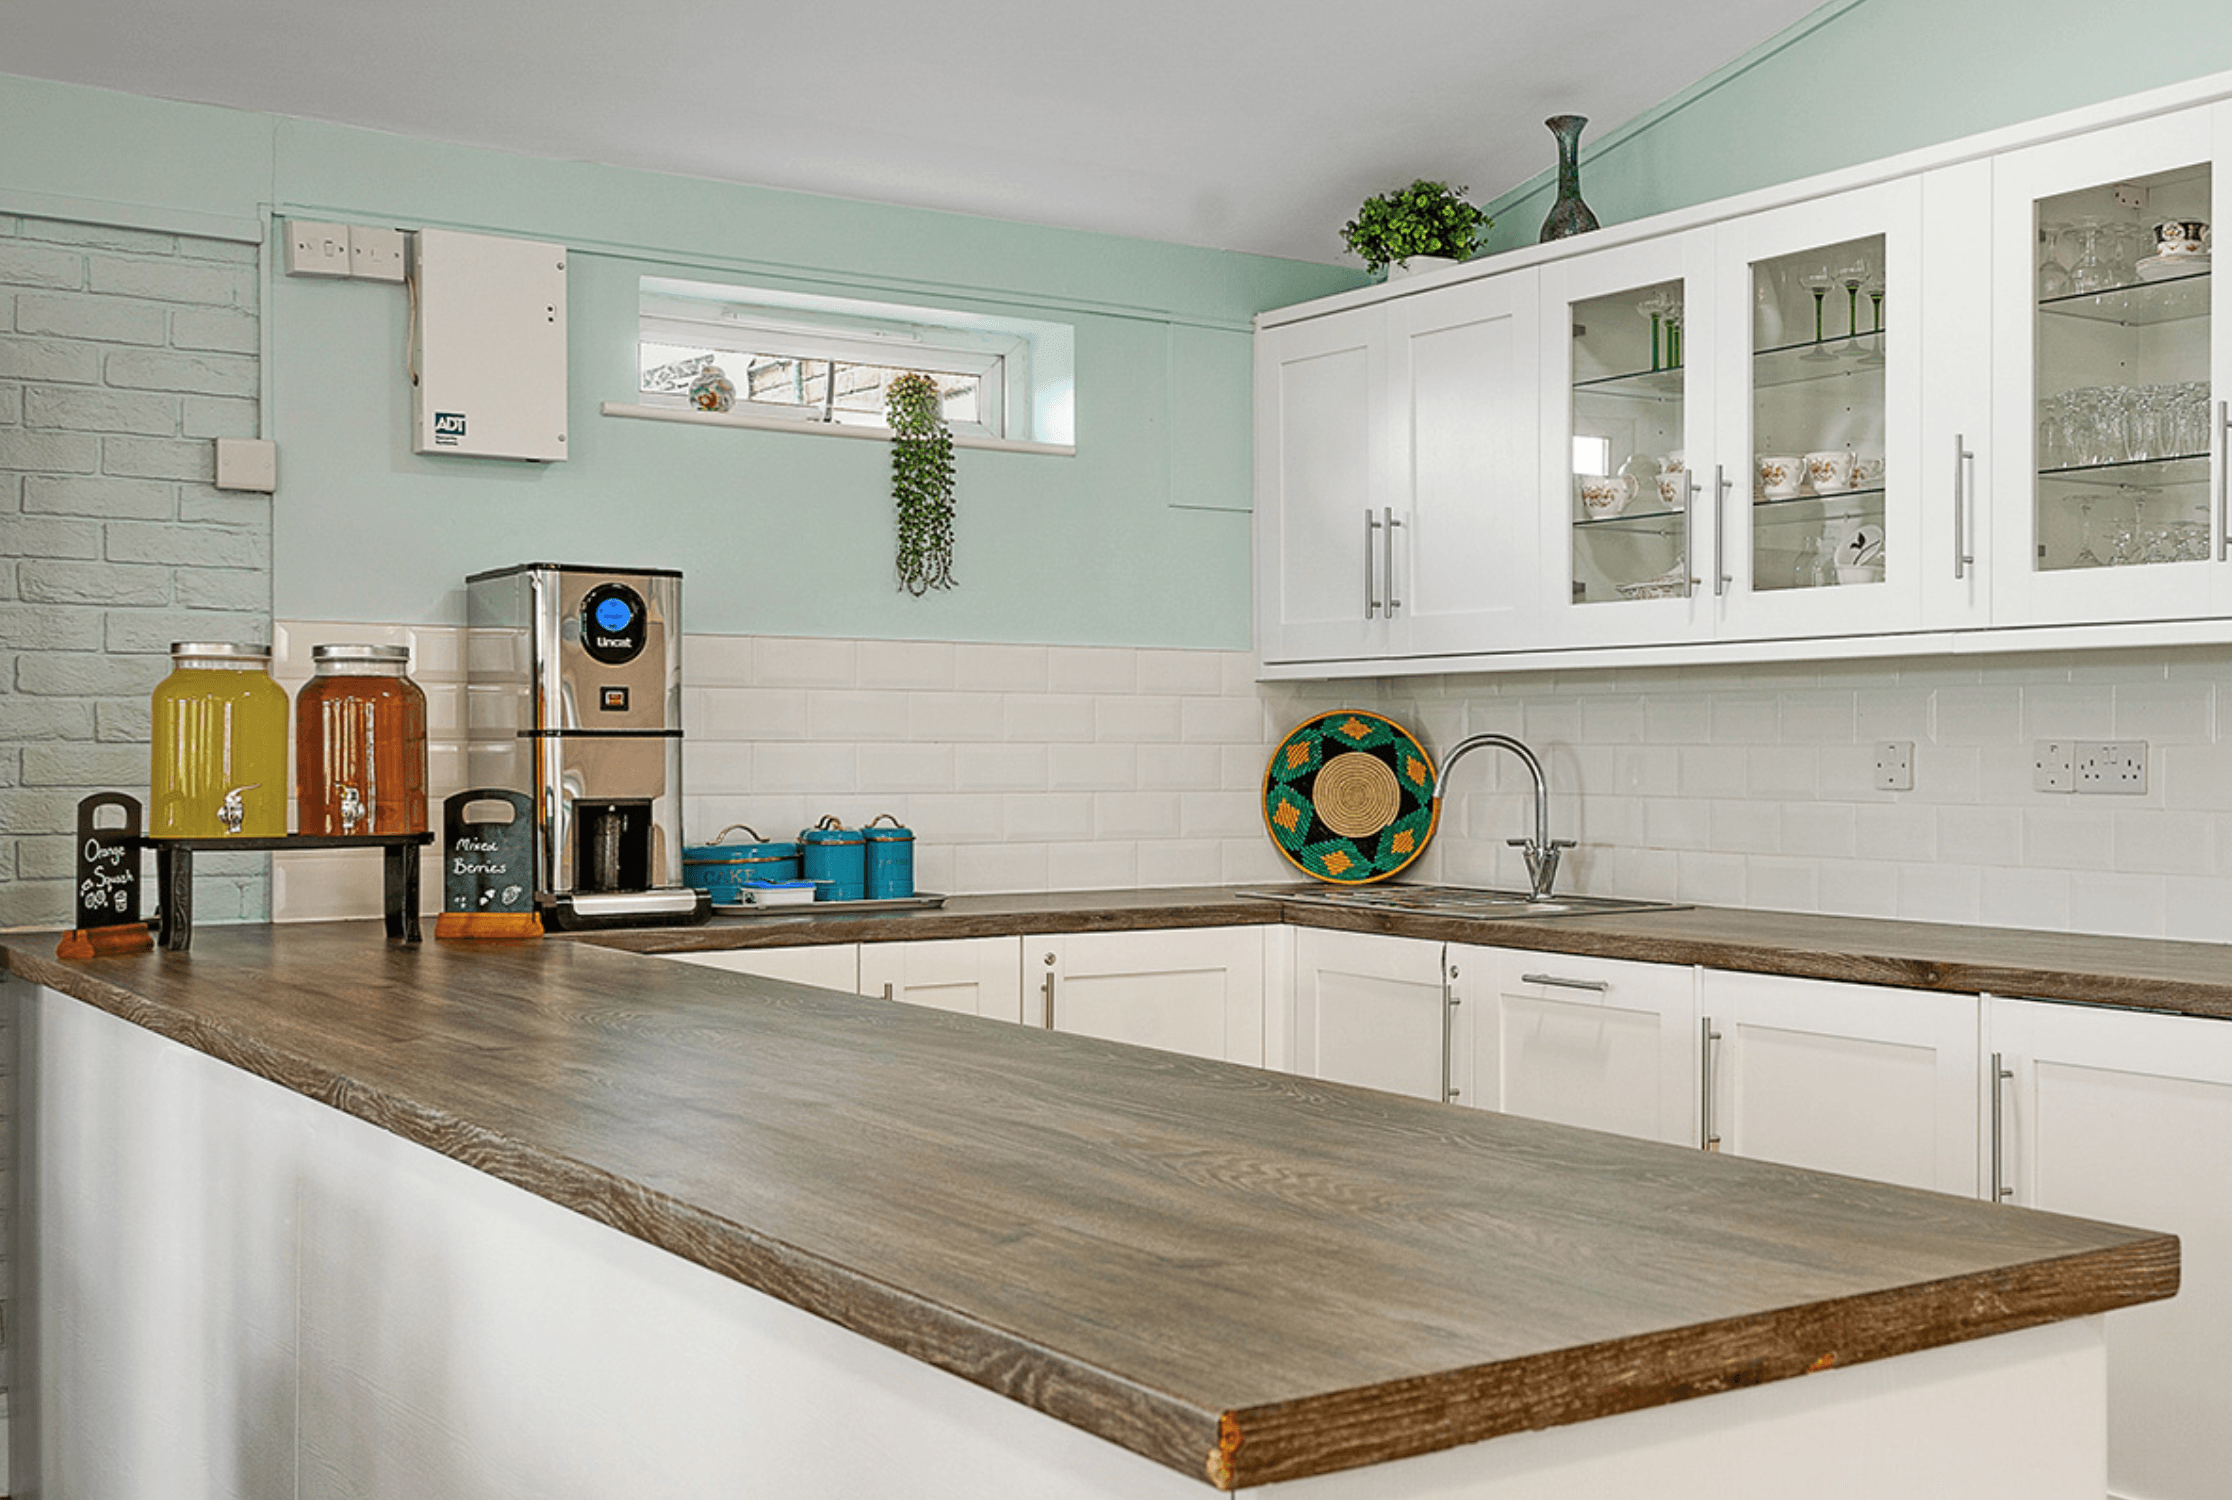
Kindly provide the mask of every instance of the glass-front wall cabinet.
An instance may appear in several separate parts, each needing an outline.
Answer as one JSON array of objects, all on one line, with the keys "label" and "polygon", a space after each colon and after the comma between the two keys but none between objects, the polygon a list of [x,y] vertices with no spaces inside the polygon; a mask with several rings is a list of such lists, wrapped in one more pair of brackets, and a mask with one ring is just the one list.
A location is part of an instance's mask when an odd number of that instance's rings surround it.
[{"label": "glass-front wall cabinet", "polygon": [[2023,500],[2023,522],[2000,554],[1994,616],[2032,620],[2169,619],[2216,613],[2232,603],[2223,557],[2219,304],[2210,262],[2224,109],[2188,110],[2019,153],[2002,164],[1998,177],[1996,306],[2013,333],[1997,374],[1997,436],[2022,457],[2013,491]]},{"label": "glass-front wall cabinet", "polygon": [[1885,238],[1880,234],[1759,261],[1752,266],[1751,429],[1754,460],[1748,478],[1752,511],[1749,586],[1759,592],[1877,586],[1886,580],[1886,411]]},{"label": "glass-front wall cabinet", "polygon": [[1707,476],[1696,471],[1698,455],[1710,450],[1713,344],[1710,229],[1545,265],[1542,284],[1544,374],[1549,389],[1564,393],[1545,406],[1543,465],[1545,475],[1567,477],[1543,567],[1556,588],[1554,639],[1579,643],[1631,642],[1704,636],[1712,629],[1697,562],[1710,539],[1701,529]]}]

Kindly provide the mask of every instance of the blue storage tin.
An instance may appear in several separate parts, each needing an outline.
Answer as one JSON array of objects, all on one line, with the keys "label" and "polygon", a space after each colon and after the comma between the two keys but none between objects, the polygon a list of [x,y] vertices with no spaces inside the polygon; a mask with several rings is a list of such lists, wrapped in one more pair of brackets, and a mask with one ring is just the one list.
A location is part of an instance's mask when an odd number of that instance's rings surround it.
[{"label": "blue storage tin", "polygon": [[[711,844],[684,847],[683,876],[687,886],[707,890],[714,904],[731,905],[743,902],[742,886],[747,882],[769,883],[795,880],[801,877],[801,854],[798,842],[765,840],[747,825],[732,825],[722,830]],[[725,842],[731,833],[746,833],[753,842],[730,844]]]},{"label": "blue storage tin", "polygon": [[[899,824],[895,816],[887,813],[871,820],[864,828],[867,897],[872,900],[905,898],[914,896],[914,836],[911,830]],[[888,821],[889,827],[878,826]]]},{"label": "blue storage tin", "polygon": [[800,833],[804,878],[817,882],[817,898],[832,901],[860,900],[866,896],[865,843],[861,829],[845,829],[834,815],[824,817],[815,828]]}]

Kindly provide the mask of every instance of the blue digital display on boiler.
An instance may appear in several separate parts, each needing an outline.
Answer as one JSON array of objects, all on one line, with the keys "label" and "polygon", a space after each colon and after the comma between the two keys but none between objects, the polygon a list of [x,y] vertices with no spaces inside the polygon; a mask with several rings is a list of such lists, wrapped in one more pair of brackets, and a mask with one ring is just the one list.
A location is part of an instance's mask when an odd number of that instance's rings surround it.
[{"label": "blue digital display on boiler", "polygon": [[581,601],[581,648],[594,660],[609,665],[619,665],[634,660],[645,648],[648,635],[647,609],[641,596],[624,584],[609,582],[594,586]]},{"label": "blue digital display on boiler", "polygon": [[608,595],[596,603],[594,616],[596,624],[606,632],[620,632],[630,624],[634,613],[628,602],[618,597]]}]

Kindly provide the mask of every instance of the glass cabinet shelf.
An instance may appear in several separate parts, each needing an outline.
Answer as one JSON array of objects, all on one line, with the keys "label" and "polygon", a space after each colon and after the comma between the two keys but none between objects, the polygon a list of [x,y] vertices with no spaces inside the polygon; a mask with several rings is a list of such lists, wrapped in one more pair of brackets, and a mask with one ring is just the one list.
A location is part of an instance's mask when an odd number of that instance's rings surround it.
[{"label": "glass cabinet shelf", "polygon": [[2152,326],[2206,317],[2210,310],[2210,272],[2206,270],[2154,282],[2137,282],[2097,292],[2068,294],[2039,300],[2041,315],[2129,326]]},{"label": "glass cabinet shelf", "polygon": [[2211,454],[2202,453],[2162,458],[2054,468],[2038,471],[2041,484],[2065,484],[2116,489],[2148,490],[2187,484],[2205,484],[2209,478]]},{"label": "glass cabinet shelf", "polygon": [[1850,337],[1833,336],[1818,343],[1811,341],[1762,349],[1754,351],[1752,382],[1755,390],[1766,390],[1825,381],[1869,377],[1880,379],[1885,366],[1881,330]]},{"label": "glass cabinet shelf", "polygon": [[1858,518],[1881,519],[1885,490],[1877,487],[1753,501],[1754,530],[1767,527],[1806,525],[1818,527],[1825,522]]},{"label": "glass cabinet shelf", "polygon": [[1643,511],[1624,511],[1615,516],[1577,519],[1573,522],[1575,529],[1582,531],[1621,528],[1651,530],[1685,520],[1685,511],[1653,507]]},{"label": "glass cabinet shelf", "polygon": [[1573,388],[1576,397],[1599,395],[1664,401],[1682,399],[1685,368],[1677,366],[1658,370],[1635,371],[1574,381]]}]

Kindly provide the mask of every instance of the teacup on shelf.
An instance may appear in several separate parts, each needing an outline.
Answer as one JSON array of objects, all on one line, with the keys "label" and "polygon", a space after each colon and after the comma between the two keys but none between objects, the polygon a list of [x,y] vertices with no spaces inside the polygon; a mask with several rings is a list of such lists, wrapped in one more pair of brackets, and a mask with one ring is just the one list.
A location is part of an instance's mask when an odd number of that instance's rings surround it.
[{"label": "teacup on shelf", "polygon": [[1608,519],[1618,515],[1635,495],[1639,487],[1637,481],[1624,475],[1582,476],[1579,483],[1583,507],[1591,519]]},{"label": "teacup on shelf", "polygon": [[1853,469],[1852,484],[1854,488],[1866,489],[1880,487],[1883,481],[1884,469],[1884,458],[1880,455],[1863,455],[1856,458]]},{"label": "teacup on shelf", "polygon": [[1856,456],[1853,452],[1842,450],[1824,450],[1807,453],[1804,460],[1807,479],[1815,493],[1822,494],[1849,490],[1854,487]]},{"label": "teacup on shelf", "polygon": [[1800,459],[1794,456],[1764,456],[1757,459],[1757,469],[1761,491],[1768,499],[1786,499],[1797,495],[1807,472]]},{"label": "teacup on shelf", "polygon": [[1656,482],[1661,503],[1667,510],[1680,510],[1686,505],[1688,494],[1688,477],[1685,471],[1677,468],[1663,471]]}]

